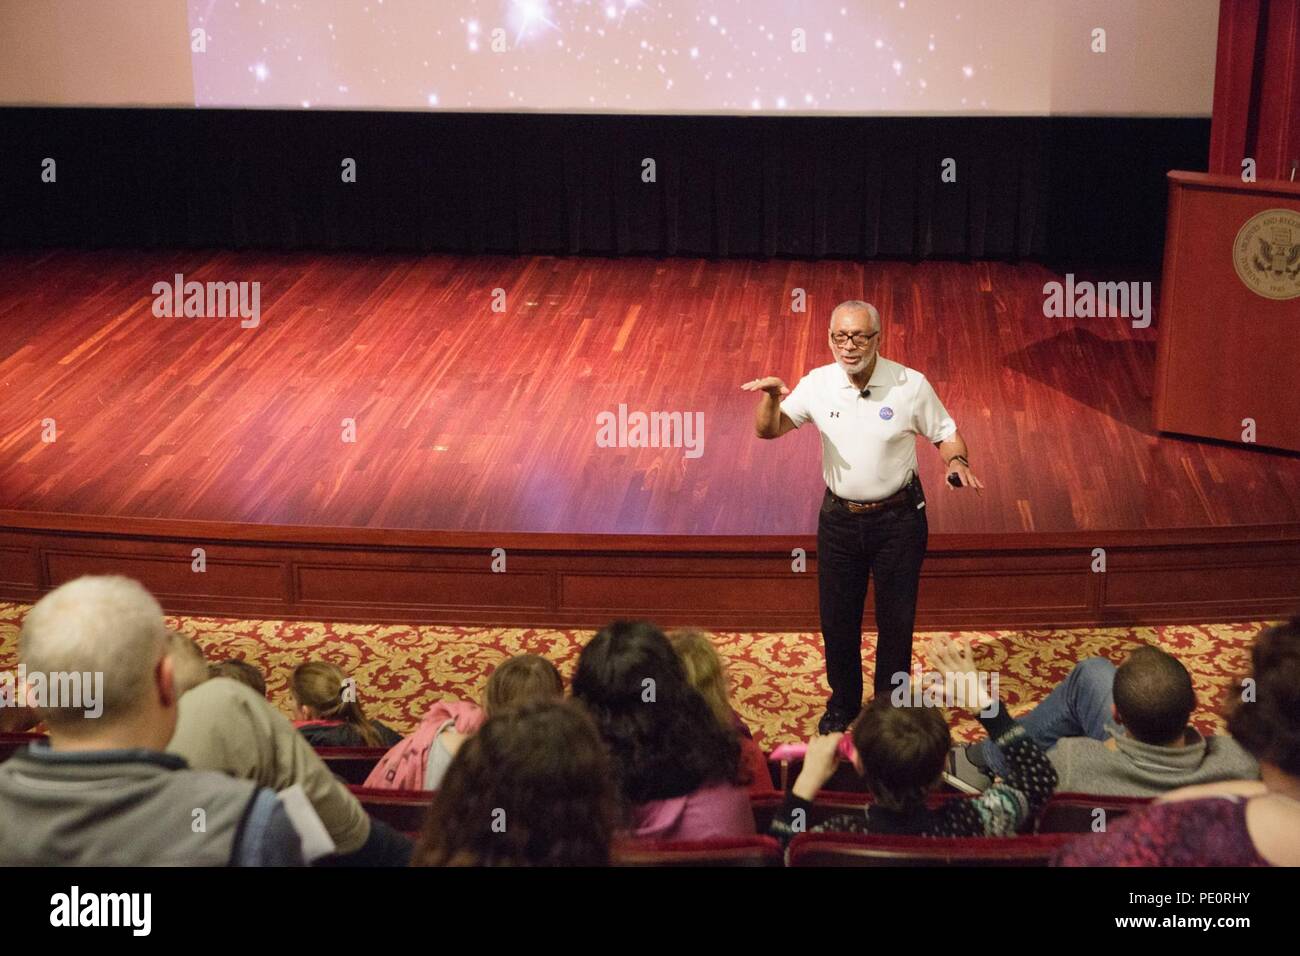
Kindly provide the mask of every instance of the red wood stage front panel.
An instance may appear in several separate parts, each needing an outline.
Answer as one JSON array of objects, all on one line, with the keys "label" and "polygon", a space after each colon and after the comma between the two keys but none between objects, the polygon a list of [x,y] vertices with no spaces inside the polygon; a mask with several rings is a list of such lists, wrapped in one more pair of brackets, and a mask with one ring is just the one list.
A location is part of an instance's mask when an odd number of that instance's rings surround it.
[{"label": "red wood stage front panel", "polygon": [[[381,532],[363,529],[290,528],[142,519],[106,519],[0,512],[0,597],[27,601],[80,574],[123,573],[144,582],[171,612],[295,619],[598,627],[617,617],[644,617],[662,624],[723,628],[817,630],[816,539],[810,536],[650,536]],[[933,539],[923,572],[918,615],[919,627],[1039,627],[1261,619],[1290,613],[1300,606],[1300,527],[1293,525],[1188,531],[983,536],[955,535]],[[796,547],[811,556],[803,571],[790,558]],[[492,571],[496,548],[506,555],[505,572]],[[193,571],[195,548],[203,549],[206,571]],[[1105,551],[1105,571],[1099,570],[1097,548]]]}]

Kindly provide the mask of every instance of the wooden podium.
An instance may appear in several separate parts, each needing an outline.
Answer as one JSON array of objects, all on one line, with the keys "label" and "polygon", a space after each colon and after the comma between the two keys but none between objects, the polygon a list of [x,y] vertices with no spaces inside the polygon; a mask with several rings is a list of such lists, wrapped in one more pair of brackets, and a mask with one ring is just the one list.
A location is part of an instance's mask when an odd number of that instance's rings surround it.
[{"label": "wooden podium", "polygon": [[1300,451],[1300,182],[1275,181],[1246,183],[1236,176],[1174,171],[1168,174],[1170,190],[1158,321],[1159,338],[1154,396],[1155,425],[1158,430],[1227,441]]}]

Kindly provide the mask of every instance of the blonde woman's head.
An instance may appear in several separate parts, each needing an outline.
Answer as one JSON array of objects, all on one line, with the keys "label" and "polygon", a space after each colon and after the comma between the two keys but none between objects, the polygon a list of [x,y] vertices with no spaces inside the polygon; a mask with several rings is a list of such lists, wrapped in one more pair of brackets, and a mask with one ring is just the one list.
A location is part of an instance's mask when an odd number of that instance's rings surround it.
[{"label": "blonde woman's head", "polygon": [[733,727],[734,715],[730,702],[726,671],[722,659],[717,652],[709,635],[699,630],[679,629],[668,632],[667,636],[685,669],[688,681],[705,699],[714,715],[723,726],[729,729]]}]

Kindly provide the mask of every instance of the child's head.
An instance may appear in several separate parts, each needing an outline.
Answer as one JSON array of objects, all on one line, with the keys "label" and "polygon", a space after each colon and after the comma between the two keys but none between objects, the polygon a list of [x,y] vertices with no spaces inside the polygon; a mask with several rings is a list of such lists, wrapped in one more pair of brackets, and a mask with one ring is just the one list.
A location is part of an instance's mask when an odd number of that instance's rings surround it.
[{"label": "child's head", "polygon": [[679,629],[668,632],[667,636],[684,667],[688,681],[704,698],[710,709],[724,727],[731,728],[733,724],[733,710],[730,703],[725,667],[709,636],[701,631],[690,629]]},{"label": "child's head", "polygon": [[616,824],[617,798],[606,752],[595,726],[581,706],[571,700],[535,700],[496,711],[458,751],[440,787],[413,856],[413,865],[601,866],[609,863],[609,846]]},{"label": "child's head", "polygon": [[383,742],[380,734],[366,717],[357,696],[355,683],[348,679],[340,668],[325,661],[313,661],[298,665],[290,678],[290,690],[295,703],[296,716],[301,719],[340,720],[354,728],[365,746],[378,746]]},{"label": "child's head", "polygon": [[264,675],[257,666],[240,659],[227,659],[213,663],[209,667],[209,676],[214,677],[225,677],[241,682],[253,689],[262,697],[266,697],[267,689]]},{"label": "child's head", "polygon": [[333,719],[343,707],[343,691],[345,676],[341,669],[330,663],[322,661],[311,661],[298,665],[291,674],[290,691],[299,717],[315,719]]},{"label": "child's head", "polygon": [[887,809],[904,809],[923,803],[927,794],[938,784],[951,744],[950,730],[940,708],[925,706],[894,706],[888,696],[877,696],[869,703],[854,723],[851,732],[863,775],[876,803]]},{"label": "child's head", "polygon": [[530,702],[563,698],[564,691],[563,681],[559,672],[551,662],[542,657],[532,654],[522,654],[508,659],[496,667],[489,677],[483,694],[482,705],[485,715],[489,717],[498,713],[508,706],[518,706]]}]

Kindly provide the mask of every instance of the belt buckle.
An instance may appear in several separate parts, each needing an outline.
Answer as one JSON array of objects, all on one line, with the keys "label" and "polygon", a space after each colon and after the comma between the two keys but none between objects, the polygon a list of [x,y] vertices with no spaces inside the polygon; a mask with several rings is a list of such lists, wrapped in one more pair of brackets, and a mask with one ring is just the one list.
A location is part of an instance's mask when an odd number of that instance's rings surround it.
[{"label": "belt buckle", "polygon": [[880,508],[880,503],[874,502],[861,503],[845,500],[845,503],[850,512],[856,514],[867,513]]}]

